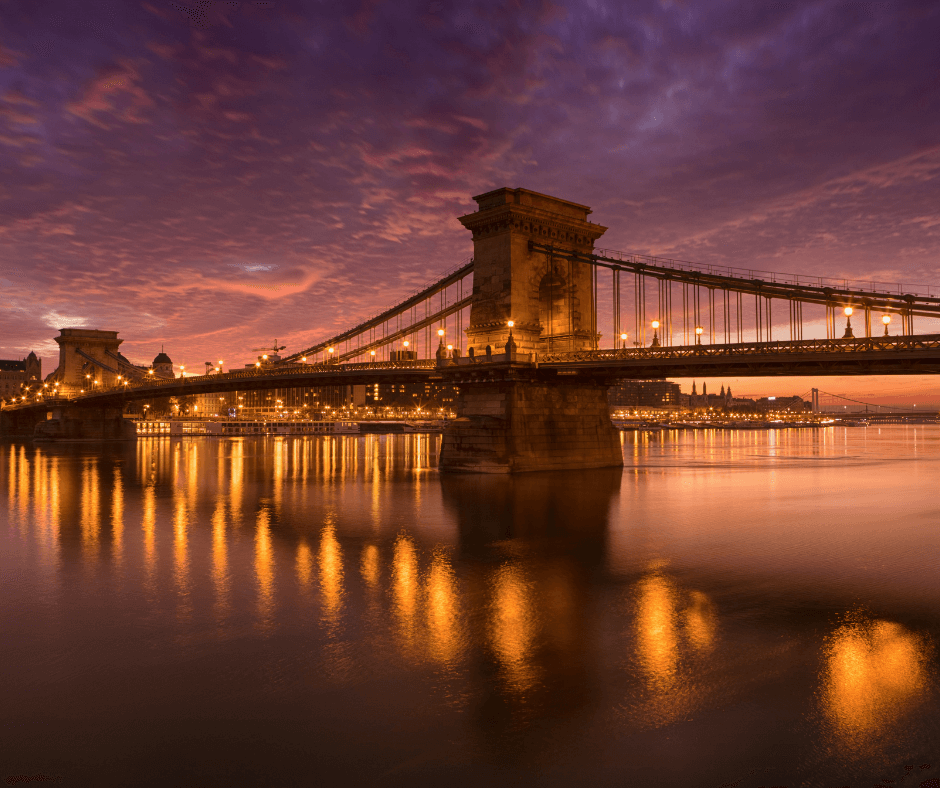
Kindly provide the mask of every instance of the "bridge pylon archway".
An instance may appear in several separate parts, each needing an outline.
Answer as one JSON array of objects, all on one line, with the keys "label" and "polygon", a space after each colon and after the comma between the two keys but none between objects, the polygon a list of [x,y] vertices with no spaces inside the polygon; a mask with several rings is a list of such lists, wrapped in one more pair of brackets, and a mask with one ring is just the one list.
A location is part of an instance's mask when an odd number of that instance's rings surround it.
[{"label": "bridge pylon archway", "polygon": [[474,288],[467,334],[469,347],[481,355],[489,344],[497,353],[505,344],[509,336],[508,321],[514,321],[513,336],[520,353],[591,349],[596,345],[593,270],[589,263],[554,257],[551,253],[531,250],[530,241],[556,246],[560,251],[590,254],[607,228],[589,221],[590,207],[524,189],[502,188],[473,197],[479,207],[477,211],[458,219],[474,236]]}]

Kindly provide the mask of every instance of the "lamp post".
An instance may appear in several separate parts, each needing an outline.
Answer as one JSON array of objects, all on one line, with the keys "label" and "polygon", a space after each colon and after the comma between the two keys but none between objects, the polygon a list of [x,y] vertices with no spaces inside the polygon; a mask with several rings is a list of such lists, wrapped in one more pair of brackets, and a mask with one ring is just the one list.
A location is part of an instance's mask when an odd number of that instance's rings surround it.
[{"label": "lamp post", "polygon": [[660,347],[660,341],[658,335],[658,329],[660,326],[660,321],[656,320],[651,321],[651,325],[654,331],[654,336],[650,346],[653,347]]},{"label": "lamp post", "polygon": [[702,336],[705,332],[705,329],[700,326],[695,326],[695,345],[702,345]]},{"label": "lamp post", "polygon": [[889,336],[888,327],[891,321],[891,316],[888,314],[884,314],[881,319],[884,326],[884,335],[885,337]]},{"label": "lamp post", "polygon": [[854,311],[852,307],[848,306],[844,308],[844,313],[847,318],[846,328],[842,339],[847,339],[854,338],[854,334],[851,325],[850,318]]},{"label": "lamp post", "polygon": [[626,348],[626,343],[628,336],[628,334],[624,332],[620,334],[620,338],[622,345],[622,349],[625,350]]}]

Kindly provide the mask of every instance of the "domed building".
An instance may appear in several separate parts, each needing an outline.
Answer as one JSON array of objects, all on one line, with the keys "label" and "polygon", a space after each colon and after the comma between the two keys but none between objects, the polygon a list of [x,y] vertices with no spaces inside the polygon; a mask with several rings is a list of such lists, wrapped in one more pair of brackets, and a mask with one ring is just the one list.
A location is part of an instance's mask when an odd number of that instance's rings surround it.
[{"label": "domed building", "polygon": [[156,356],[151,365],[154,370],[154,376],[160,378],[174,378],[173,364],[168,355],[161,349],[161,352]]}]

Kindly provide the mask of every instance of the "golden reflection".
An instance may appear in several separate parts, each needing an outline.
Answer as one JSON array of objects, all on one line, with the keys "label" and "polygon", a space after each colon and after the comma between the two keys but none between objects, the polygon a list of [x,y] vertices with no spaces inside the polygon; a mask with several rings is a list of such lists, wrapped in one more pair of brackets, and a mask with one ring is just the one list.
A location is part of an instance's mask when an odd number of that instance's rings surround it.
[{"label": "golden reflection", "polygon": [[230,516],[233,523],[240,523],[242,508],[243,480],[244,472],[244,438],[235,441],[232,447],[230,484],[229,489],[229,506]]},{"label": "golden reflection", "polygon": [[188,512],[185,500],[182,496],[177,496],[174,501],[174,543],[173,547],[174,561],[174,576],[181,603],[180,615],[186,615],[190,612],[189,599],[189,576],[188,531],[189,523]]},{"label": "golden reflection", "polygon": [[142,525],[144,549],[144,558],[148,576],[152,580],[155,567],[155,532],[156,510],[156,494],[153,486],[149,485],[143,489],[142,512]]},{"label": "golden reflection", "polygon": [[406,643],[413,644],[414,638],[414,623],[418,586],[418,562],[415,548],[410,538],[404,534],[400,534],[396,540],[394,548],[392,570],[392,588],[395,614],[398,620],[399,634]]},{"label": "golden reflection", "polygon": [[91,551],[97,548],[99,543],[100,521],[99,503],[100,505],[98,471],[97,464],[92,460],[86,460],[82,472],[82,486],[80,510],[80,526],[82,534],[82,543],[84,551]]},{"label": "golden reflection", "polygon": [[447,555],[437,550],[433,556],[427,582],[427,613],[431,656],[438,662],[446,663],[451,661],[457,656],[460,646],[457,622],[457,592],[454,572]]},{"label": "golden reflection", "polygon": [[261,509],[258,513],[256,521],[255,546],[255,570],[258,589],[258,612],[261,625],[265,628],[269,627],[272,623],[274,591],[273,564],[270,528],[270,512],[266,509]]},{"label": "golden reflection", "polygon": [[528,586],[519,567],[507,565],[497,571],[493,586],[492,620],[490,627],[490,639],[497,657],[505,671],[509,687],[518,694],[532,687],[536,676],[531,653],[536,623]]},{"label": "golden reflection", "polygon": [[189,443],[186,461],[187,491],[188,504],[191,508],[195,509],[197,503],[199,491],[199,476],[198,471],[200,467],[200,452],[202,445],[200,441],[193,441]]},{"label": "golden reflection", "polygon": [[59,543],[60,535],[59,521],[60,509],[60,470],[58,457],[50,457],[48,463],[45,483],[41,491],[42,499],[46,501],[48,513],[47,520],[48,533],[47,538],[47,546],[51,548],[57,548]]},{"label": "golden reflection", "polygon": [[112,503],[111,517],[113,540],[113,556],[119,562],[123,555],[124,508],[123,481],[120,467],[115,466],[113,474]]},{"label": "golden reflection", "polygon": [[16,473],[17,463],[15,446],[11,444],[9,453],[7,485],[7,492],[8,508],[11,515],[15,506],[16,494],[16,482],[17,478]]},{"label": "golden reflection", "polygon": [[842,625],[830,638],[826,651],[827,662],[824,677],[823,703],[825,712],[844,746],[862,746],[872,734],[887,726],[896,725],[905,710],[925,688],[926,680],[925,670],[926,652],[924,641],[897,623],[880,620],[860,620]]},{"label": "golden reflection", "polygon": [[221,495],[217,500],[212,520],[212,554],[213,580],[216,593],[216,600],[217,608],[220,614],[228,610],[229,581],[226,526],[224,503]]},{"label": "golden reflection", "polygon": [[299,584],[305,589],[309,588],[312,579],[313,565],[313,556],[310,547],[304,539],[297,544],[296,563],[296,570]]},{"label": "golden reflection", "polygon": [[[20,447],[17,475],[18,479],[17,484],[17,496],[20,527],[25,529],[29,520],[30,514],[29,485],[30,465],[26,458],[25,447]],[[95,468],[95,490],[97,493],[97,468]],[[97,527],[95,533],[97,541]]]},{"label": "golden reflection", "polygon": [[370,588],[375,588],[379,579],[379,557],[377,545],[366,545],[363,549],[360,567],[362,576]]},{"label": "golden reflection", "polygon": [[335,621],[342,608],[344,591],[343,586],[344,576],[341,546],[335,535],[335,525],[327,522],[324,526],[321,536],[319,555],[319,577],[325,617],[331,622]]},{"label": "golden reflection", "polygon": [[711,650],[714,644],[717,618],[713,604],[705,593],[698,591],[690,591],[690,603],[683,614],[685,635],[694,648],[701,653],[706,653]]},{"label": "golden reflection", "polygon": [[652,687],[661,690],[669,689],[676,677],[678,654],[678,637],[676,619],[676,593],[672,583],[660,574],[655,574],[638,581],[638,606],[636,619],[638,656],[640,665]]}]

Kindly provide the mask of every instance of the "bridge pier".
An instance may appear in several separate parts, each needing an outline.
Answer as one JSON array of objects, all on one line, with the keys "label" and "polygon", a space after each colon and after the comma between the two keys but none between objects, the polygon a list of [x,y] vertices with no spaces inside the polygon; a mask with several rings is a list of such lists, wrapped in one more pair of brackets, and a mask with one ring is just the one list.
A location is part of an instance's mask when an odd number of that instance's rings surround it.
[{"label": "bridge pier", "polygon": [[512,367],[486,379],[461,383],[456,418],[445,426],[439,462],[441,472],[510,473],[552,470],[588,469],[623,466],[623,456],[619,433],[610,420],[606,382],[564,378],[540,379],[535,370],[525,371]]},{"label": "bridge pier", "polygon": [[43,422],[46,418],[46,413],[45,409],[30,408],[26,409],[6,409],[0,410],[0,438],[32,438],[36,425]]},{"label": "bridge pier", "polygon": [[40,441],[75,441],[94,440],[117,441],[134,441],[137,437],[135,425],[131,421],[124,419],[122,407],[102,407],[60,406],[51,408],[48,420],[37,422],[32,437]]}]

